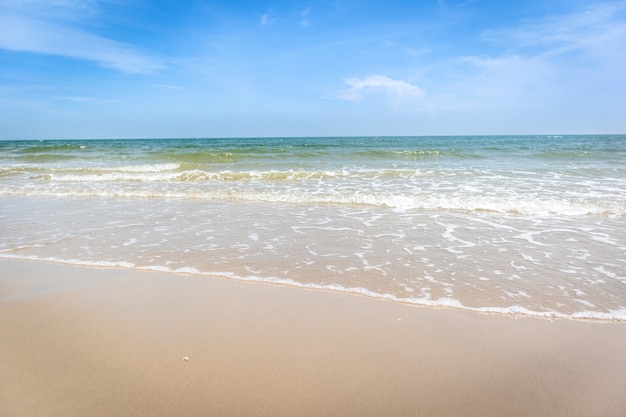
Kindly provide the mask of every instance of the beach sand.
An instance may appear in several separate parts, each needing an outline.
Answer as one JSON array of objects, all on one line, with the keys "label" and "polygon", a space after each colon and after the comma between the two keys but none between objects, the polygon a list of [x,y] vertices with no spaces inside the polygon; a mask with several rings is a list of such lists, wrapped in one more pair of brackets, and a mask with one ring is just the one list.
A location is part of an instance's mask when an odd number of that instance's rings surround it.
[{"label": "beach sand", "polygon": [[487,315],[457,310],[425,308],[345,294],[181,275],[112,269],[85,268],[34,262],[4,260],[0,262],[0,416],[37,416],[429,416],[626,416],[626,323],[594,323]]}]

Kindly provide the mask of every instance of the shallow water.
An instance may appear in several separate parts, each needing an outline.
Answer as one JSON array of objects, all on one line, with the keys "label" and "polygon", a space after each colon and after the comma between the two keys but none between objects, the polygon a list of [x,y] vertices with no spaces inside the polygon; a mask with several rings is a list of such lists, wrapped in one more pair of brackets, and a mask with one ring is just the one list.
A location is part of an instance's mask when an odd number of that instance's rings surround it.
[{"label": "shallow water", "polygon": [[492,312],[556,317],[626,320],[626,136],[589,136],[543,137],[517,137],[199,139],[99,141],[0,142],[0,256],[81,264],[164,270],[351,292],[423,305],[458,307]]}]

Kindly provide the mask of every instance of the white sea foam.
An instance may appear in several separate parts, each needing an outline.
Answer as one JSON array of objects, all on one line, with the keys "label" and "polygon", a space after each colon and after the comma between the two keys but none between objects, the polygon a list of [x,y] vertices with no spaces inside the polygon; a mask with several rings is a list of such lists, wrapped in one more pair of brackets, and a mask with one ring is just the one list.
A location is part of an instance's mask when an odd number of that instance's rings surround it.
[{"label": "white sea foam", "polygon": [[178,268],[173,272],[188,274],[197,274],[201,273],[198,271],[198,269],[191,267],[180,267],[182,268]]},{"label": "white sea foam", "polygon": [[584,311],[573,313],[570,318],[577,319],[587,320],[610,321],[626,321],[626,307],[623,307],[617,310],[612,310],[608,312]]},{"label": "white sea foam", "polygon": [[132,269],[136,266],[130,262],[122,261],[113,262],[109,261],[92,261],[77,259],[67,259],[52,257],[42,257],[33,255],[31,256],[26,255],[0,254],[0,258],[9,259],[24,260],[39,261],[71,265],[91,267],[99,267],[122,268]]},{"label": "white sea foam", "polygon": [[[491,191],[486,187],[482,193],[471,193],[465,194],[453,186],[449,191],[434,188],[427,183],[393,182],[373,182],[366,177],[348,177],[340,182],[310,180],[305,177],[295,180],[276,180],[278,173],[272,171],[264,174],[256,172],[234,173],[230,177],[200,170],[189,170],[179,171],[176,164],[163,164],[156,166],[144,166],[91,170],[76,172],[71,170],[38,174],[28,184],[16,183],[0,183],[0,195],[101,196],[202,199],[301,204],[363,205],[394,208],[400,212],[415,210],[437,210],[471,212],[488,212],[524,215],[559,215],[576,216],[599,215],[626,216],[626,204],[617,197],[612,201],[600,198],[593,199],[578,196],[554,198],[539,195],[533,198],[526,195],[509,193],[506,189]],[[597,239],[601,241],[605,238],[598,234]]]},{"label": "white sea foam", "polygon": [[130,239],[124,243],[123,242],[123,246],[129,246],[134,244],[138,241],[137,240],[136,238],[132,238]]},{"label": "white sea foam", "polygon": [[[337,292],[360,295],[372,298],[381,299],[427,307],[459,309],[483,313],[533,317],[552,319],[570,319],[614,322],[615,321],[626,321],[626,307],[606,312],[591,311],[587,310],[566,314],[555,311],[536,311],[517,305],[512,305],[508,307],[474,307],[463,305],[459,300],[449,297],[443,297],[433,300],[428,296],[420,298],[406,297],[399,297],[392,294],[380,293],[361,287],[348,287],[338,284],[328,284],[302,283],[295,280],[275,277],[262,277],[255,275],[240,276],[231,272],[203,272],[191,267],[182,267],[174,270],[164,266],[136,266],[128,262],[85,261],[73,259],[45,258],[34,256],[23,256],[7,254],[0,254],[0,259],[20,259],[92,267],[120,268],[133,269],[161,272],[172,272],[182,274],[231,279],[232,280],[245,281]],[[594,307],[590,303],[582,302],[586,307]]]}]

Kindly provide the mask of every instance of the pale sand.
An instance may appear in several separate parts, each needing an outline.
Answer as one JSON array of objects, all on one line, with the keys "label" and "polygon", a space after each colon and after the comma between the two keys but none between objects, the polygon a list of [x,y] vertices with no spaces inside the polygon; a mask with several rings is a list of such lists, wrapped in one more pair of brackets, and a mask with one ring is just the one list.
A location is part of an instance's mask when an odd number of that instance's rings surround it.
[{"label": "pale sand", "polygon": [[0,264],[0,416],[311,416],[626,416],[626,324],[521,319],[451,310],[435,310],[349,295],[206,278],[110,269],[89,269],[41,263],[2,260]]}]

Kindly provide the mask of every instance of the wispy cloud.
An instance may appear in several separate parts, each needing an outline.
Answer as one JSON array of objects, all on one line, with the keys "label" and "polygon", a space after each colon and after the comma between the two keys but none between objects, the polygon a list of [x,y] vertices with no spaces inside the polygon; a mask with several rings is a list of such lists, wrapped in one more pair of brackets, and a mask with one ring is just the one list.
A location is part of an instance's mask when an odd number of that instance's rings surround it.
[{"label": "wispy cloud", "polygon": [[414,57],[419,57],[427,54],[431,52],[432,51],[428,48],[415,49],[413,48],[405,48],[404,51],[405,51],[407,55]]},{"label": "wispy cloud", "polygon": [[266,26],[270,25],[275,24],[278,20],[273,14],[272,12],[268,11],[260,16],[260,23],[262,26]]},{"label": "wispy cloud", "polygon": [[311,20],[309,17],[310,11],[311,13],[312,7],[310,6],[306,7],[308,8],[303,9],[300,13],[301,18],[300,23],[300,25],[306,27],[310,25],[311,24]]},{"label": "wispy cloud", "polygon": [[[71,23],[71,17],[77,8],[83,14],[92,2],[63,1],[51,2],[59,5],[48,18],[41,17],[42,12],[51,6],[37,7],[41,2],[30,0],[18,3],[14,0],[3,6],[4,10],[0,9],[0,49],[11,51],[27,52],[54,55],[90,61],[104,67],[110,68],[127,73],[149,73],[165,67],[157,60],[140,52],[131,45],[96,35]],[[29,4],[33,6],[31,11],[26,8]],[[9,7],[17,3],[20,7]],[[89,13],[93,13],[93,9],[89,8]]]},{"label": "wispy cloud", "polygon": [[283,11],[283,13],[277,12],[275,10],[271,9],[260,15],[260,19],[259,21],[261,26],[270,26],[279,23],[283,24],[289,22],[291,22],[297,19],[300,26],[307,27],[313,22],[310,18],[310,13],[313,8],[309,6],[298,11],[296,10],[292,10],[288,12]]},{"label": "wispy cloud", "polygon": [[4,0],[0,6],[0,10],[26,13],[30,15],[36,15],[53,19],[59,19],[74,20],[77,18],[83,18],[96,15],[99,9],[99,3],[113,1],[111,0]]},{"label": "wispy cloud", "polygon": [[[525,22],[514,28],[485,31],[484,35],[487,40],[496,43],[506,45],[506,52],[499,56],[465,57],[466,61],[483,70],[501,73],[505,70],[511,70],[514,74],[519,75],[514,69],[522,64],[535,70],[535,75],[542,76],[553,74],[563,75],[591,68],[596,70],[614,72],[614,68],[621,68],[622,79],[626,80],[626,73],[622,73],[626,60],[626,56],[621,52],[626,44],[626,1],[621,3],[599,4],[592,8],[559,16],[549,16],[538,20]],[[589,75],[594,78],[603,76],[598,72]]]},{"label": "wispy cloud", "polygon": [[168,90],[177,91],[182,91],[183,89],[181,86],[169,84],[157,84],[156,87]]},{"label": "wispy cloud", "polygon": [[115,99],[101,99],[92,97],[80,96],[55,96],[52,98],[59,100],[74,102],[79,103],[92,103],[105,104],[116,103],[119,101]]},{"label": "wispy cloud", "polygon": [[[514,109],[543,118],[550,111],[574,119],[584,114],[590,116],[592,110],[598,115],[604,107],[607,114],[613,113],[611,109],[626,92],[626,55],[621,52],[626,44],[626,2],[599,5],[589,9],[520,22],[518,25],[485,31],[483,39],[500,50],[486,54],[459,57],[449,61],[445,69],[446,77],[438,82],[429,96],[430,101],[436,101],[439,108],[461,108],[505,113]],[[602,100],[589,101],[589,97],[602,97]]]},{"label": "wispy cloud", "polygon": [[354,101],[360,101],[368,94],[380,92],[395,96],[416,97],[421,97],[425,95],[425,91],[417,86],[402,80],[396,80],[383,75],[374,75],[363,78],[352,77],[344,81],[351,87],[347,89],[341,90],[337,96],[340,99]]},{"label": "wispy cloud", "polygon": [[626,2],[617,3],[597,4],[592,8],[557,16],[549,16],[536,20],[524,22],[517,27],[501,29],[488,30],[483,33],[483,39],[496,43],[506,44],[517,50],[526,50],[542,52],[551,54],[562,53],[577,49],[588,49],[616,38],[623,38],[626,34],[625,16],[626,8]]}]

